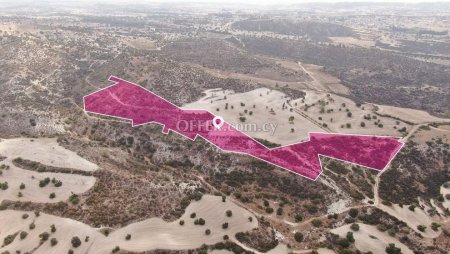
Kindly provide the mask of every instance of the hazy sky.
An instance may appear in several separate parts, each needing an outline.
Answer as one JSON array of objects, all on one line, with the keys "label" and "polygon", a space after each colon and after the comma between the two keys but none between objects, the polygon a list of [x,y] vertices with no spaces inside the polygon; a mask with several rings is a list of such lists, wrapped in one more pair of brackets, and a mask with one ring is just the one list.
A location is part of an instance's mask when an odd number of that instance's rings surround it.
[{"label": "hazy sky", "polygon": [[[153,3],[176,2],[190,2],[213,3],[240,3],[263,4],[285,4],[300,3],[329,2],[333,3],[338,2],[376,2],[393,3],[397,2],[408,3],[416,3],[423,2],[427,3],[434,2],[432,3],[446,2],[450,2],[450,0],[60,0],[56,2],[94,2],[127,3]],[[30,0],[0,0],[0,2],[17,2],[28,1]],[[33,0],[37,3],[41,1],[46,2],[51,2],[51,0]]]},{"label": "hazy sky", "polygon": [[[216,2],[224,3],[222,2],[245,3],[259,3],[265,4],[269,3],[272,4],[299,3],[323,2],[385,2],[389,3],[398,2],[410,3],[427,2],[450,2],[450,0],[129,0],[126,2],[140,2],[142,3],[149,2],[204,2],[208,3],[209,2],[213,3]],[[114,1],[125,2],[120,0],[110,0]],[[101,1],[108,2],[108,0],[98,0]]]},{"label": "hazy sky", "polygon": [[260,4],[264,5],[271,4],[278,4],[282,5],[289,4],[312,3],[316,2],[319,3],[325,3],[348,2],[366,2],[389,3],[429,3],[450,2],[450,0],[0,0],[0,3],[19,3],[17,4],[23,3],[30,2],[34,4],[45,3],[92,3],[117,3],[124,4],[153,3],[176,2],[205,3],[239,4],[253,4],[251,5]]}]

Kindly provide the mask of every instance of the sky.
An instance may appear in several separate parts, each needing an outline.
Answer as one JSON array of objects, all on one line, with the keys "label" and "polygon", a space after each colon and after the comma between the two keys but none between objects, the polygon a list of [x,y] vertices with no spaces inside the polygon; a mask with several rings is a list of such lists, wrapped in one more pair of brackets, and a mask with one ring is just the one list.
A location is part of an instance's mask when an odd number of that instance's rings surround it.
[{"label": "sky", "polygon": [[[450,0],[59,0],[56,2],[88,2],[93,3],[97,2],[122,3],[153,3],[176,2],[189,2],[212,3],[240,3],[263,4],[285,4],[308,3],[320,2],[323,3],[348,2],[364,2],[391,3],[395,2],[410,3],[417,3],[422,2],[427,3],[446,2],[450,2]],[[31,0],[0,0],[0,2],[20,3],[21,2],[28,2]],[[33,0],[32,2],[38,3],[39,2],[51,2],[51,0]]]},{"label": "sky", "polygon": [[35,6],[43,3],[54,6],[59,6],[67,4],[77,6],[83,5],[108,4],[117,4],[121,5],[134,4],[155,4],[168,3],[173,4],[177,3],[206,4],[217,4],[221,6],[238,6],[271,8],[274,7],[286,8],[293,4],[312,3],[340,3],[344,2],[365,3],[413,3],[411,4],[420,3],[433,3],[434,7],[439,6],[439,3],[444,3],[447,7],[450,0],[0,0],[0,4],[13,5],[24,5],[29,4]]},{"label": "sky", "polygon": [[[423,2],[428,3],[433,2],[450,2],[450,0],[127,0],[127,2],[145,3],[146,2],[150,3],[155,2],[197,2],[216,3],[214,2],[223,3],[223,2],[244,3],[242,2],[255,4],[259,3],[264,4],[285,4],[300,3],[329,2],[333,3],[336,2],[378,2],[391,3],[395,2],[410,3],[414,3]],[[102,1],[108,2],[108,0],[99,0]],[[118,0],[109,0],[112,1],[118,1],[123,2]]]}]

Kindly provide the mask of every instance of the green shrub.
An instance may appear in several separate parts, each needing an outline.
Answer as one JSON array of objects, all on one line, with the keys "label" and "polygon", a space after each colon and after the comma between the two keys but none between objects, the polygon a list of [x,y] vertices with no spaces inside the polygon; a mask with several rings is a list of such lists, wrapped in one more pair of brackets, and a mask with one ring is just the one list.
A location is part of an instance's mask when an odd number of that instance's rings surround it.
[{"label": "green shrub", "polygon": [[318,219],[313,219],[315,220],[311,220],[313,221],[311,222],[313,226],[318,227],[320,227],[322,225],[322,221]]},{"label": "green shrub", "polygon": [[3,241],[3,245],[6,246],[12,243],[14,240],[17,234],[12,234],[14,235],[9,235],[5,237]]},{"label": "green shrub", "polygon": [[39,237],[40,238],[42,242],[47,241],[50,235],[48,232],[44,232],[40,234]]},{"label": "green shrub", "polygon": [[350,228],[351,228],[351,230],[355,231],[359,231],[359,227],[360,229],[359,224],[353,223]]},{"label": "green shrub", "polygon": [[74,236],[71,241],[71,243],[74,248],[78,248],[81,244],[82,243],[79,237],[75,236]]},{"label": "green shrub", "polygon": [[69,201],[74,205],[77,205],[79,203],[79,199],[78,195],[74,194],[73,194],[69,197]]},{"label": "green shrub", "polygon": [[441,225],[435,222],[434,221],[431,225],[432,230],[436,231],[440,228],[438,227],[441,227]]},{"label": "green shrub", "polygon": [[57,245],[58,242],[56,238],[51,238],[50,242],[51,246],[53,246]]},{"label": "green shrub", "polygon": [[344,248],[348,248],[350,245],[350,243],[347,238],[341,238],[339,241],[339,245]]},{"label": "green shrub", "polygon": [[26,238],[28,234],[27,232],[23,231],[21,231],[19,237],[20,235],[20,239],[22,240]]},{"label": "green shrub", "polygon": [[296,232],[294,235],[295,240],[298,242],[302,242],[304,238],[303,234],[299,232]]},{"label": "green shrub", "polygon": [[400,254],[402,253],[400,248],[398,248],[395,246],[396,245],[392,243],[388,245],[385,250],[387,254]]},{"label": "green shrub", "polygon": [[354,208],[352,208],[351,210],[350,208],[349,214],[352,218],[356,218],[358,214],[358,210]]}]

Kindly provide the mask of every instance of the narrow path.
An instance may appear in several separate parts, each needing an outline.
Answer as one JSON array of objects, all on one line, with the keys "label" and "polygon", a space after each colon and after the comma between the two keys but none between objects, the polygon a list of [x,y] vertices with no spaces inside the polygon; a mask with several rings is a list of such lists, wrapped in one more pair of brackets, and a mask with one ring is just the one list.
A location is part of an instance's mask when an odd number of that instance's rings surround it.
[{"label": "narrow path", "polygon": [[300,115],[306,119],[326,132],[332,132],[332,130],[327,127],[325,127],[310,117],[306,114],[302,112],[301,111],[301,110],[294,108],[294,112]]},{"label": "narrow path", "polygon": [[[374,191],[374,206],[379,207],[380,205],[379,191],[380,181],[382,175],[389,170],[390,166],[387,166],[385,169],[378,174],[377,175],[375,179],[375,183],[373,193]],[[427,124],[418,124],[420,125],[415,125],[406,136],[402,138],[402,142],[406,143],[419,129],[421,127]]]},{"label": "narrow path", "polygon": [[330,90],[324,86],[314,75],[303,66],[301,62],[298,62],[298,64],[304,73],[305,73],[312,79],[311,83],[314,88],[318,91],[323,92],[327,92]]}]

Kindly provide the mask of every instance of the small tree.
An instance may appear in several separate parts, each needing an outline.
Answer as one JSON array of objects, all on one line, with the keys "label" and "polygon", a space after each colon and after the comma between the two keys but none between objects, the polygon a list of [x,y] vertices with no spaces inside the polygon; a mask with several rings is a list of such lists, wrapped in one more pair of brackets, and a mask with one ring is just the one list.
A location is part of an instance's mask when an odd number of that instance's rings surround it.
[{"label": "small tree", "polygon": [[54,186],[57,187],[61,187],[63,183],[61,182],[63,181],[57,180],[54,182]]},{"label": "small tree", "polygon": [[74,248],[78,248],[81,244],[82,243],[79,237],[78,236],[74,236],[71,241],[71,243]]},{"label": "small tree", "polygon": [[348,241],[352,243],[353,242],[355,241],[353,234],[350,230],[348,233],[347,231],[346,237]]},{"label": "small tree", "polygon": [[354,223],[353,223],[350,228],[351,228],[351,230],[355,231],[359,231],[359,227],[360,228],[358,224]]},{"label": "small tree", "polygon": [[356,218],[358,214],[358,210],[354,208],[352,208],[351,210],[350,208],[349,214],[352,218]]},{"label": "small tree", "polygon": [[180,220],[179,223],[179,225],[183,226],[184,224],[184,220]]},{"label": "small tree", "polygon": [[23,231],[21,231],[20,234],[20,239],[22,240],[26,238],[28,234],[27,232]]},{"label": "small tree", "polygon": [[271,214],[269,213],[273,213],[273,211],[274,211],[272,207],[267,207],[265,210],[265,212]]},{"label": "small tree", "polygon": [[48,232],[44,232],[39,235],[39,236],[41,240],[41,242],[47,241],[49,237],[50,236]]},{"label": "small tree", "polygon": [[339,246],[340,244],[343,248],[347,248],[351,245],[350,244],[347,238],[341,238],[339,241]]},{"label": "small tree", "polygon": [[125,238],[128,242],[131,238],[131,234],[127,234]]},{"label": "small tree", "polygon": [[283,208],[279,207],[277,210],[277,215],[280,216],[283,214]]},{"label": "small tree", "polygon": [[322,225],[322,221],[318,219],[313,219],[315,220],[311,220],[313,221],[311,222],[313,226],[318,227],[320,227]]},{"label": "small tree", "polygon": [[418,225],[417,228],[419,231],[424,232],[426,230],[426,226],[422,225]]},{"label": "small tree", "polygon": [[227,210],[226,212],[226,216],[229,217],[233,216],[232,215],[232,211],[231,210]]},{"label": "small tree", "polygon": [[223,223],[222,226],[223,229],[227,229],[229,224],[226,222],[227,223]]},{"label": "small tree", "polygon": [[3,241],[3,245],[2,247],[6,246],[12,243],[14,240],[16,236],[16,234],[13,234],[6,236]]},{"label": "small tree", "polygon": [[57,245],[58,242],[56,238],[51,238],[50,242],[52,247],[56,245]]},{"label": "small tree", "polygon": [[440,228],[438,227],[441,227],[441,225],[435,222],[434,221],[431,225],[432,230],[436,231]]},{"label": "small tree", "polygon": [[386,247],[386,249],[385,250],[387,254],[401,254],[401,249],[396,247],[395,244],[391,243]]},{"label": "small tree", "polygon": [[205,232],[206,235],[210,235],[211,234],[211,230],[210,229],[206,229]]},{"label": "small tree", "polygon": [[299,232],[296,232],[294,235],[295,240],[298,242],[302,242],[304,238],[303,234]]},{"label": "small tree", "polygon": [[69,199],[69,200],[73,205],[77,205],[79,203],[79,199],[78,195],[74,194],[72,194]]}]

